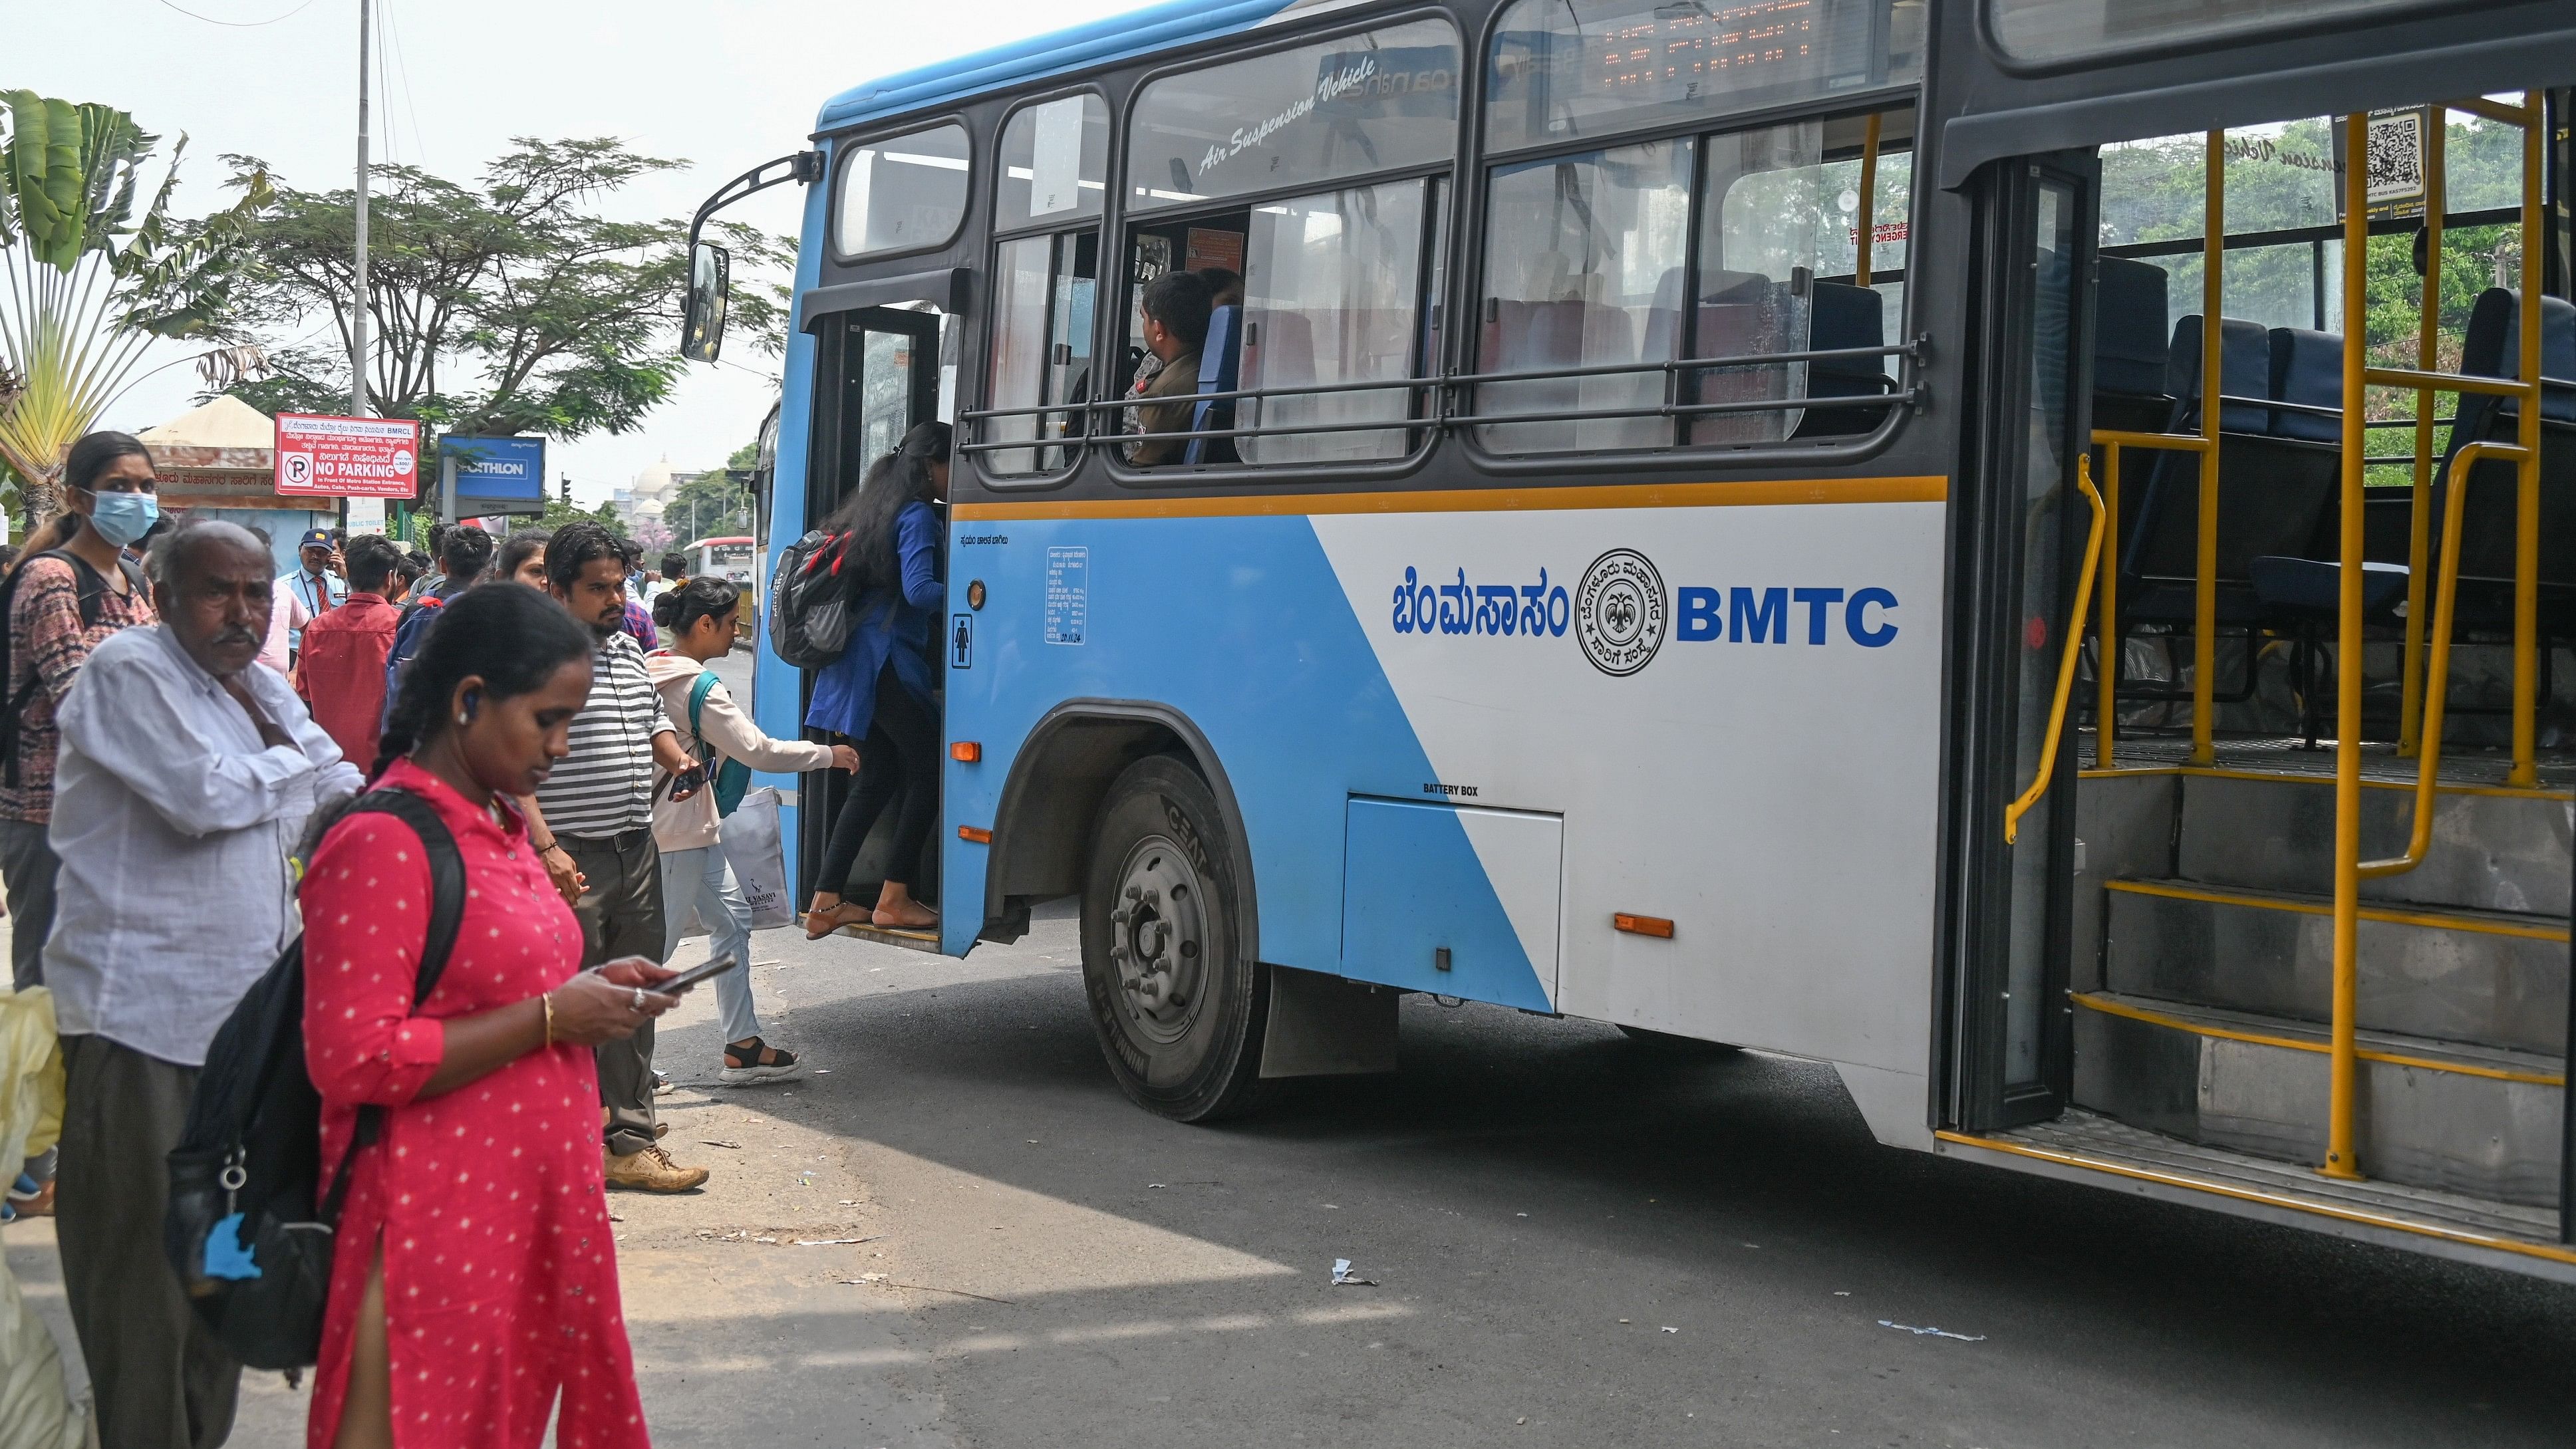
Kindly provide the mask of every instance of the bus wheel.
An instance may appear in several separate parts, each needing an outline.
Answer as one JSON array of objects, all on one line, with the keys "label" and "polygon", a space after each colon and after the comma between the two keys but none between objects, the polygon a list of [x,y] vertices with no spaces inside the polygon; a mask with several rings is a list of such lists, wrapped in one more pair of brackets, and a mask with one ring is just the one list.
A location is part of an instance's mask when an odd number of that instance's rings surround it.
[{"label": "bus wheel", "polygon": [[1743,1048],[1733,1045],[1621,1024],[1618,1028],[1634,1046],[1647,1050],[1681,1056],[1719,1056],[1739,1053]]},{"label": "bus wheel", "polygon": [[1240,899],[1250,883],[1206,783],[1187,764],[1168,756],[1152,756],[1133,764],[1111,785],[1095,831],[1080,921],[1086,995],[1105,1055],[1120,1086],[1140,1107],[1186,1123],[1213,1120],[1243,1109],[1256,1087],[1267,997],[1240,926]]}]

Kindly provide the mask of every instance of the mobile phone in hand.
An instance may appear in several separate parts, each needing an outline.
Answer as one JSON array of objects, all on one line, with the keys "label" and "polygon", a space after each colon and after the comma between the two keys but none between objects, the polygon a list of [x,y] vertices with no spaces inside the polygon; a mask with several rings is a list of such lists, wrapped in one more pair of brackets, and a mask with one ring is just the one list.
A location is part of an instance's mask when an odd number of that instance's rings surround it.
[{"label": "mobile phone in hand", "polygon": [[670,776],[668,797],[674,804],[691,798],[703,788],[705,783],[705,772],[702,766],[694,766]]},{"label": "mobile phone in hand", "polygon": [[733,953],[728,952],[715,957],[649,989],[666,994],[676,994],[739,966],[740,962]]}]

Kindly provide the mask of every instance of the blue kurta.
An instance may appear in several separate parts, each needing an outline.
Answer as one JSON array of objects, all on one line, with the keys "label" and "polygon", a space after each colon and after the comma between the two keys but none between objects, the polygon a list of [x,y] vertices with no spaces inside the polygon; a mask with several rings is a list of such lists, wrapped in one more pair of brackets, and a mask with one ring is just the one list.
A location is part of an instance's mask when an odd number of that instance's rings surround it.
[{"label": "blue kurta", "polygon": [[905,506],[895,522],[901,584],[900,597],[883,588],[872,589],[859,602],[850,641],[842,656],[817,671],[805,725],[862,739],[867,735],[873,714],[878,676],[890,661],[899,681],[927,702],[933,698],[934,680],[927,652],[934,624],[944,604],[944,588],[939,575],[944,529],[936,509],[917,500]]}]

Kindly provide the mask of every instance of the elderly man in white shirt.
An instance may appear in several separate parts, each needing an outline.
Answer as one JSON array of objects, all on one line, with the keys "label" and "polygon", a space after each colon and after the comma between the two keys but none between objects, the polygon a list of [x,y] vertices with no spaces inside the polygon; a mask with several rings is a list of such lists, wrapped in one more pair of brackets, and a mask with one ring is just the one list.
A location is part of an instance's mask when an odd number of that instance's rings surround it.
[{"label": "elderly man in white shirt", "polygon": [[288,857],[313,811],[355,793],[364,782],[278,674],[252,666],[268,631],[273,594],[268,552],[243,528],[204,521],[184,526],[158,543],[148,563],[160,624],[127,630],[94,650],[60,712],[61,743],[50,845],[61,861],[57,916],[43,959],[55,997],[68,1077],[58,1196],[58,1240],[69,1306],[93,1383],[103,1445],[216,1445],[230,1432],[240,1370],[194,1315],[161,1250],[166,1155],[176,1144],[212,1035],[299,927]]}]

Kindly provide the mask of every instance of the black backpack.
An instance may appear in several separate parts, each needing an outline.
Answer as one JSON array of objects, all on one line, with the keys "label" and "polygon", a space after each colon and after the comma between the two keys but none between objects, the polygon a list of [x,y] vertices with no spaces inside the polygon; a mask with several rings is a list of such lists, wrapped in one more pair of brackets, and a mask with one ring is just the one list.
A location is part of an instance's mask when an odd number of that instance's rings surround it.
[{"label": "black backpack", "polygon": [[784,551],[772,577],[766,621],[774,654],[791,667],[818,668],[834,662],[846,650],[855,620],[855,582],[841,575],[847,537],[811,530]]},{"label": "black backpack", "polygon": [[[179,1144],[168,1156],[169,1190],[163,1248],[199,1315],[235,1358],[252,1368],[293,1371],[317,1362],[334,1249],[334,1233],[357,1154],[381,1135],[384,1108],[360,1106],[353,1141],[318,1205],[320,1098],[308,1074],[303,1040],[304,953],[300,934],[241,1000],[212,1041]],[[349,809],[393,814],[423,841],[434,892],[413,1005],[426,999],[442,974],[458,932],[466,896],[465,869],[452,835],[425,800],[399,789],[379,788],[362,795]],[[210,1246],[230,1277],[209,1275],[210,1238],[231,1236]]]},{"label": "black backpack", "polygon": [[[75,580],[77,606],[84,629],[95,628],[101,618],[108,586],[103,576],[84,560],[61,548],[34,554],[14,568],[0,584],[0,689],[12,672],[8,621],[26,564],[38,559],[57,559],[71,565]],[[13,788],[19,784],[19,751],[24,712],[42,686],[41,674],[32,669],[26,682],[7,697],[4,711],[0,711],[0,776]],[[149,588],[140,567],[120,554],[118,563],[131,588],[139,593]]]}]

